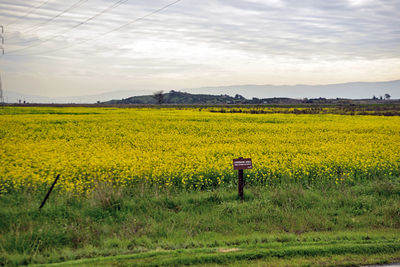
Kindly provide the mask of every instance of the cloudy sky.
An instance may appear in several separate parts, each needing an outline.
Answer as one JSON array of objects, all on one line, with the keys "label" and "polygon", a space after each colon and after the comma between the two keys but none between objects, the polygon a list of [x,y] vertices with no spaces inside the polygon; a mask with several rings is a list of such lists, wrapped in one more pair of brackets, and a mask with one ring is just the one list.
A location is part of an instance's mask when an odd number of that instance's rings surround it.
[{"label": "cloudy sky", "polygon": [[306,0],[302,1],[292,0],[150,0],[0,0],[0,25],[4,26],[4,43],[5,55],[0,58],[0,69],[4,90],[51,97],[96,94],[119,90],[165,90],[211,86],[250,84],[292,85],[297,84],[325,84],[361,81],[369,82],[395,80],[400,79],[400,0]]}]

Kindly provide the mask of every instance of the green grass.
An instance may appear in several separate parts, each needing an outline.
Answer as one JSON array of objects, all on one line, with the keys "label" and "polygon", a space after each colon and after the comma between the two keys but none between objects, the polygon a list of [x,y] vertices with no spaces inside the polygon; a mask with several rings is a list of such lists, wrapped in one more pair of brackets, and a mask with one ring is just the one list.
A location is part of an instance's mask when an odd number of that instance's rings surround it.
[{"label": "green grass", "polygon": [[88,196],[71,195],[54,191],[40,213],[38,208],[45,194],[45,189],[33,192],[28,189],[24,192],[16,192],[0,195],[0,265],[14,266],[28,264],[44,264],[65,262],[72,265],[115,264],[149,266],[165,266],[206,264],[247,265],[246,263],[266,265],[272,262],[288,263],[315,266],[319,263],[331,261],[341,265],[351,261],[355,264],[376,263],[400,261],[400,177],[377,179],[356,185],[317,185],[310,187],[294,183],[288,183],[273,187],[249,186],[245,188],[245,201],[237,200],[236,188],[219,188],[208,191],[169,191],[143,187],[122,189],[103,185]]},{"label": "green grass", "polygon": [[[379,253],[377,254],[364,255],[344,254],[340,255],[320,256],[313,257],[297,256],[289,258],[272,258],[250,261],[237,261],[232,263],[224,264],[223,266],[244,266],[283,267],[295,267],[314,266],[318,267],[325,266],[355,266],[375,264],[385,264],[395,262],[400,262],[400,254],[389,254]],[[198,265],[191,265],[194,266],[204,266],[202,267],[222,266],[218,264],[200,264]]]},{"label": "green grass", "polygon": [[109,266],[120,264],[132,266],[173,266],[203,264],[235,264],[238,262],[245,262],[265,260],[287,259],[297,259],[302,258],[303,260],[318,257],[322,257],[349,256],[362,254],[376,256],[382,253],[392,253],[400,257],[400,240],[396,242],[380,242],[369,244],[348,244],[341,242],[341,244],[304,244],[300,243],[296,245],[292,244],[278,247],[279,248],[268,248],[242,247],[238,249],[220,249],[216,248],[208,249],[191,249],[167,251],[157,251],[138,254],[127,255],[97,258],[72,261],[52,265],[55,266],[90,266],[94,265]]}]

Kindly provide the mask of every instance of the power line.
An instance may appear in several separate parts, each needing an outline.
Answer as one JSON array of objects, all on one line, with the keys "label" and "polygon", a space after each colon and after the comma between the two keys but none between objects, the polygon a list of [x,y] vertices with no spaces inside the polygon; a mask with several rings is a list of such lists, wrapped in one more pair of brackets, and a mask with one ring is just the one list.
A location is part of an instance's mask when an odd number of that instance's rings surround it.
[{"label": "power line", "polygon": [[142,20],[146,18],[162,11],[173,5],[177,4],[179,2],[183,0],[177,0],[160,8],[143,16],[133,20],[127,23],[113,29],[109,31],[102,35],[103,36],[107,35],[112,32],[117,31],[125,27],[135,23]]},{"label": "power line", "polygon": [[[50,18],[45,21],[31,27],[30,27],[20,33],[30,32],[35,31],[45,25],[51,22],[57,18],[70,11],[71,10],[80,6],[89,0],[80,0],[75,3],[67,8],[56,15]],[[7,40],[15,39],[15,37],[11,38],[10,38]]]},{"label": "power line", "polygon": [[51,17],[51,18],[28,29],[27,31],[31,32],[51,22],[57,18],[70,11],[71,10],[80,6],[89,0],[79,0],[79,1],[75,3],[66,9],[62,11],[55,16]]},{"label": "power line", "polygon": [[18,17],[14,20],[6,25],[7,26],[9,26],[16,23],[17,22],[21,19],[26,17],[32,13],[33,12],[45,5],[52,0],[47,0],[35,7],[36,6],[31,7],[24,15]]},{"label": "power line", "polygon": [[63,35],[64,34],[83,25],[96,18],[113,9],[125,3],[130,0],[120,0],[115,3],[99,12],[87,19],[67,29],[61,33],[59,34],[54,35],[39,42],[40,43],[35,43],[33,44],[20,49],[10,51],[10,53],[13,53],[22,51],[30,48],[35,47],[52,40]]},{"label": "power line", "polygon": [[[79,42],[74,43],[67,46],[62,47],[47,51],[41,52],[42,53],[24,54],[18,54],[15,56],[30,56],[45,55],[45,54],[54,52],[62,50],[78,45],[94,40],[96,40],[105,36],[113,32],[118,31],[123,28],[130,25],[134,24],[166,9],[173,5],[177,4],[177,3],[183,1],[181,0],[176,0],[166,5],[147,14],[143,16],[130,21],[130,22],[124,24],[104,33],[93,38],[83,40]],[[12,54],[17,51],[15,50],[10,52],[6,54]]]}]

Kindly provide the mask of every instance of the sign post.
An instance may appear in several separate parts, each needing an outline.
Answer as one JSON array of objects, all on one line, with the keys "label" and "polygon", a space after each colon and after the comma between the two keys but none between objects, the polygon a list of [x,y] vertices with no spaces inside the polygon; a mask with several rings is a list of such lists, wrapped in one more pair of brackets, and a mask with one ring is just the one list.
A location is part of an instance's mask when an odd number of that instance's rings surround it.
[{"label": "sign post", "polygon": [[237,159],[233,159],[233,166],[235,170],[238,170],[238,195],[241,200],[245,199],[244,198],[244,194],[243,191],[244,185],[243,170],[246,169],[252,169],[252,162],[250,158],[243,159],[245,158],[241,157]]}]

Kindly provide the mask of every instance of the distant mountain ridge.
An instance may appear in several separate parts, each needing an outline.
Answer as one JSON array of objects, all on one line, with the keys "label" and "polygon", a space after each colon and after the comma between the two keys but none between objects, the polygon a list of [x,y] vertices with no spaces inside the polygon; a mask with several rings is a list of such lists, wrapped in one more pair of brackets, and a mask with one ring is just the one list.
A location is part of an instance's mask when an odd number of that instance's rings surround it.
[{"label": "distant mountain ridge", "polygon": [[299,99],[308,98],[319,98],[319,97],[332,99],[336,98],[359,99],[368,99],[374,96],[379,97],[387,93],[391,95],[392,99],[400,99],[400,80],[392,80],[394,81],[372,82],[355,82],[321,85],[244,85],[232,86],[208,87],[183,89],[180,91],[183,91],[195,94],[230,94],[228,95],[240,94],[247,98],[251,98],[255,97],[260,98],[267,98],[282,97]]},{"label": "distant mountain ridge", "polygon": [[[319,85],[246,85],[226,86],[179,89],[182,91],[193,94],[214,95],[224,95],[233,96],[237,94],[241,95],[248,99],[257,98],[290,98],[294,99],[313,98],[328,98],[369,99],[374,96],[379,97],[387,93],[390,94],[392,99],[400,99],[400,80],[376,82],[354,82],[337,84]],[[135,96],[154,94],[155,90],[126,90],[124,91],[115,91],[94,95],[63,97],[47,97],[24,94],[8,91],[4,91],[4,98],[7,103],[17,103],[19,100],[31,103],[92,103],[109,101],[113,99],[126,99]]]},{"label": "distant mountain ridge", "polygon": [[21,102],[36,103],[87,103],[93,103],[105,101],[112,99],[124,98],[129,97],[135,95],[143,95],[148,94],[154,92],[147,90],[127,90],[125,91],[118,91],[108,92],[100,94],[89,95],[77,96],[53,97],[48,97],[35,95],[23,94],[15,92],[9,91],[4,91],[4,98],[5,102],[10,103],[18,103],[20,99]]}]

